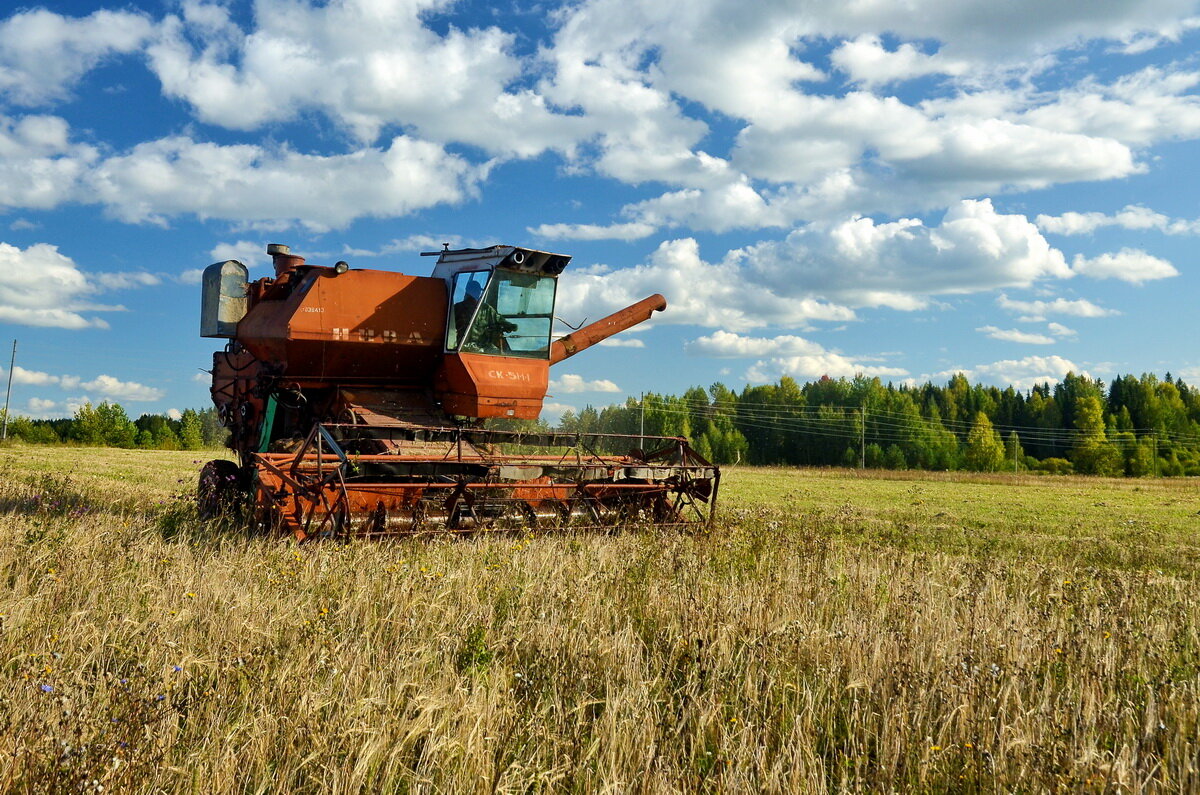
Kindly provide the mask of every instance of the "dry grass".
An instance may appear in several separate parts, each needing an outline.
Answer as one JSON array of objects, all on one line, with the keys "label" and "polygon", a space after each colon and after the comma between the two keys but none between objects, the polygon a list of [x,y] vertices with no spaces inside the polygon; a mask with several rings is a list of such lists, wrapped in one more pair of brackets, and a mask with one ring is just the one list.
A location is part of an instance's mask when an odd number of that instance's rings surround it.
[{"label": "dry grass", "polygon": [[[864,478],[849,473],[740,470],[728,479],[726,520],[705,538],[642,534],[304,546],[199,525],[171,492],[197,469],[193,452],[126,459],[116,451],[61,450],[32,465],[9,448],[0,467],[0,791],[319,791],[931,791],[1183,791],[1200,789],[1200,613],[1196,610],[1197,495],[1194,483],[1066,479]],[[109,479],[108,461],[124,468]]]}]

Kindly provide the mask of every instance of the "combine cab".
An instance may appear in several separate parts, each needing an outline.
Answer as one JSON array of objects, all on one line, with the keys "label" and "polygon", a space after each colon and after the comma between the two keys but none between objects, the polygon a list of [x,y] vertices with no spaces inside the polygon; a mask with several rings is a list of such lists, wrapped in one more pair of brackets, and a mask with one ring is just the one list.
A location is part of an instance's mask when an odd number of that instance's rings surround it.
[{"label": "combine cab", "polygon": [[285,246],[271,245],[275,276],[248,282],[247,269],[236,260],[213,264],[204,271],[201,336],[229,339],[225,349],[214,354],[212,396],[239,462],[212,460],[202,469],[198,494],[201,515],[210,518],[250,501],[257,524],[293,534],[298,539],[613,527],[630,524],[687,528],[707,525],[714,511],[720,472],[679,438],[523,432],[486,427],[489,419],[537,419],[547,390],[550,366],[665,309],[665,299],[658,294],[554,341],[551,334],[558,277],[570,260],[567,256],[508,246],[438,252],[432,277],[415,277],[393,272],[308,265]]}]

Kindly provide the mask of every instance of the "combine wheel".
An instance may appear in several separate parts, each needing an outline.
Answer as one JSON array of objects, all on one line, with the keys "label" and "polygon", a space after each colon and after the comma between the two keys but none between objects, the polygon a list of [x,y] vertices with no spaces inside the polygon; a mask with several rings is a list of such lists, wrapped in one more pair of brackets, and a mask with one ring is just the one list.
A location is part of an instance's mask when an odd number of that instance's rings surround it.
[{"label": "combine wheel", "polygon": [[236,515],[245,499],[244,479],[240,468],[232,461],[219,459],[206,462],[200,473],[197,494],[197,505],[200,518],[206,520]]}]

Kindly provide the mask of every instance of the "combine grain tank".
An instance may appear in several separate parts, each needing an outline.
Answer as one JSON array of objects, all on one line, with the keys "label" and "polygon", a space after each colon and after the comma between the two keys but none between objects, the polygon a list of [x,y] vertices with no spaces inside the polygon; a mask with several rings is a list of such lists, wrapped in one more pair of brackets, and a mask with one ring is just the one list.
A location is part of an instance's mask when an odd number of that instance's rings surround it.
[{"label": "combine grain tank", "polygon": [[201,335],[230,340],[214,357],[211,394],[238,461],[213,460],[202,469],[198,496],[201,513],[208,518],[249,501],[257,524],[291,533],[298,539],[612,527],[639,524],[684,528],[708,524],[715,506],[720,471],[695,453],[683,438],[535,433],[489,426],[486,420],[537,419],[548,388],[550,366],[648,318],[667,304],[658,294],[556,340],[551,337],[558,277],[570,260],[568,256],[510,246],[432,252],[437,262],[429,278],[375,270],[310,265],[283,245],[271,245],[275,275],[249,282],[246,268],[236,260],[213,264],[204,271]]}]

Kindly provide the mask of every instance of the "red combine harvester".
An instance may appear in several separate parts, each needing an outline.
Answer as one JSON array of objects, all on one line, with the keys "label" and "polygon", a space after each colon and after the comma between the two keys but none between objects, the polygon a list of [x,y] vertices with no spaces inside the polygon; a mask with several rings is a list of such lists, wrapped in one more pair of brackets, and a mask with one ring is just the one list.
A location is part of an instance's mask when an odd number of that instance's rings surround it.
[{"label": "red combine harvester", "polygon": [[235,260],[213,264],[204,271],[201,336],[229,339],[225,349],[214,354],[211,394],[239,462],[212,460],[201,471],[198,498],[201,515],[210,518],[250,501],[257,524],[293,534],[298,540],[494,531],[602,528],[639,524],[684,528],[708,525],[715,509],[720,470],[696,454],[683,438],[517,431],[485,427],[485,419],[537,419],[548,387],[550,366],[642,321],[667,305],[657,294],[552,342],[551,332],[558,278],[570,257],[512,246],[440,251],[430,278],[376,270],[310,265],[283,245],[270,245],[275,274],[250,283],[246,267]]}]

